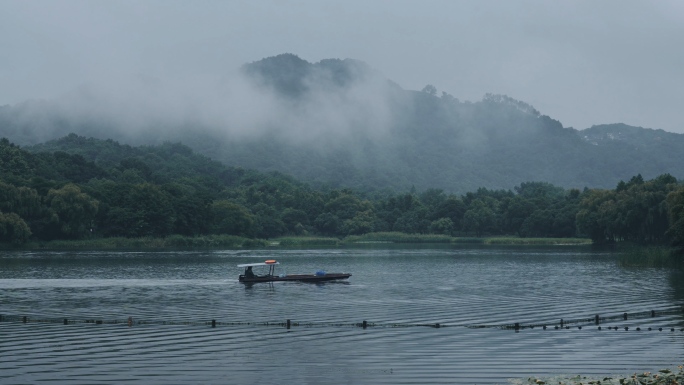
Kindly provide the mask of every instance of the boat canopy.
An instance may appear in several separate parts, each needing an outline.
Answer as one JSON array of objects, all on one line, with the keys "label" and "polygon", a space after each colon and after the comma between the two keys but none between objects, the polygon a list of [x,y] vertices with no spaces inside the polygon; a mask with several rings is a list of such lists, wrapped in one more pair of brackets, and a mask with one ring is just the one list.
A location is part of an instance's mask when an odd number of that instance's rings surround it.
[{"label": "boat canopy", "polygon": [[239,264],[236,266],[240,267],[261,266],[266,266],[277,265],[280,263],[276,261],[272,261],[274,262],[263,262],[257,263]]}]

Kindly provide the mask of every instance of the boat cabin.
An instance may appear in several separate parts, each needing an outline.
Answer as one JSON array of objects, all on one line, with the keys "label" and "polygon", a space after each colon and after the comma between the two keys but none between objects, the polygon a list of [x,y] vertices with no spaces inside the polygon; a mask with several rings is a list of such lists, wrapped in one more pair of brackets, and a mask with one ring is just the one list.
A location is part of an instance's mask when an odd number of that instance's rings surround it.
[{"label": "boat cabin", "polygon": [[[244,278],[249,279],[265,277],[271,277],[275,275],[275,265],[280,264],[275,260],[267,260],[264,262],[256,263],[240,264],[237,266],[245,269],[243,274],[239,277],[241,282]],[[254,267],[259,267],[258,274],[254,272]],[[264,267],[268,267],[267,269]]]}]

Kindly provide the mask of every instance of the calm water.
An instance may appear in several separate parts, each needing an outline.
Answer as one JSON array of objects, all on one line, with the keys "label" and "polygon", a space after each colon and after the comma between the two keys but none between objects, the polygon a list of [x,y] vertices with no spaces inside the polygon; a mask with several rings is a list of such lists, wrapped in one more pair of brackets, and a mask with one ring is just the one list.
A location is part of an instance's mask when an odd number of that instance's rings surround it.
[{"label": "calm water", "polygon": [[[627,269],[617,266],[615,255],[582,248],[389,248],[380,246],[362,249],[225,251],[135,253],[127,252],[21,252],[0,254],[0,343],[0,384],[20,384],[44,382],[71,384],[115,383],[290,384],[346,384],[505,383],[512,378],[565,374],[608,375],[675,367],[684,361],[684,316],[680,310],[684,302],[684,273],[665,269]],[[349,282],[317,284],[287,283],[244,285],[237,282],[238,263],[260,262],[266,259],[279,259],[282,273],[353,272]],[[599,328],[591,322],[573,322],[568,329],[554,329],[561,319],[578,321],[596,316],[614,317]],[[515,323],[538,326],[517,331],[500,328]],[[288,330],[282,324],[289,318],[294,325]],[[366,329],[356,326],[365,319],[370,326]],[[136,322],[132,328],[125,324],[129,316]],[[635,315],[626,320],[619,318],[625,312]],[[103,324],[85,323],[89,320],[103,320]],[[73,322],[63,326],[64,317]]]}]

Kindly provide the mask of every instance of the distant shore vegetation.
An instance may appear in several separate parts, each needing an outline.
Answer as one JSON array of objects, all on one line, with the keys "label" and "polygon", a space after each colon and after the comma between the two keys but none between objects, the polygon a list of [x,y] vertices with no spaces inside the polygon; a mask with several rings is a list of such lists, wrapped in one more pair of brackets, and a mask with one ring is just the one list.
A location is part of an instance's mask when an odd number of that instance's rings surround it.
[{"label": "distant shore vegetation", "polygon": [[1,249],[38,250],[155,250],[178,249],[210,249],[214,248],[229,249],[254,248],[265,247],[269,245],[268,241],[228,235],[212,236],[188,237],[175,235],[164,238],[143,237],[139,238],[123,238],[119,237],[70,240],[32,241],[19,245],[5,243],[0,245]]},{"label": "distant shore vegetation", "polygon": [[297,236],[282,237],[265,240],[226,235],[190,237],[175,235],[164,238],[143,237],[139,238],[122,238],[118,237],[71,240],[55,240],[43,242],[35,241],[27,242],[21,245],[11,244],[0,244],[0,249],[42,250],[155,250],[178,249],[248,249],[278,247],[337,247],[372,244],[462,244],[497,245],[592,245],[592,240],[584,238],[527,238],[505,237],[453,237],[441,235],[392,233],[371,233],[359,236],[349,236],[341,239],[329,237]]},{"label": "distant shore vegetation", "polygon": [[310,245],[333,245],[372,242],[415,243],[552,244],[600,244],[623,243],[661,247],[681,257],[684,246],[684,186],[668,173],[647,181],[639,175],[618,184],[615,189],[566,189],[544,182],[525,182],[510,190],[491,190],[483,188],[459,196],[437,189],[403,192],[382,191],[364,192],[321,186],[316,188],[279,173],[264,173],[227,166],[195,153],[183,144],[167,143],[157,146],[134,147],[72,135],[40,147],[42,151],[30,152],[0,138],[0,242],[4,247],[181,248],[218,247],[235,248]]}]

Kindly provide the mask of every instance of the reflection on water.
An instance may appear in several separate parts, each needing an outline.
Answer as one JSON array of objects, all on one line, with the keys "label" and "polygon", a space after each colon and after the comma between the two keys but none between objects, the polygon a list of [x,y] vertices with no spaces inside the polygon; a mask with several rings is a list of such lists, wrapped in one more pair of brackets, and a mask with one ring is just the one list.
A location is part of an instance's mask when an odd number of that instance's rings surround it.
[{"label": "reflection on water", "polygon": [[668,282],[673,291],[672,295],[674,299],[683,303],[682,299],[684,299],[684,269],[670,269],[668,275]]},{"label": "reflection on water", "polygon": [[[375,245],[371,248],[333,249],[131,253],[113,252],[5,253],[0,256],[0,313],[7,317],[0,324],[0,383],[23,383],[50,380],[62,383],[134,382],[145,383],[300,383],[304,384],[503,383],[508,378],[567,373],[604,375],[672,367],[681,363],[684,354],[682,313],[676,311],[684,303],[683,272],[663,269],[620,269],[613,254],[581,248],[464,247],[402,248]],[[354,273],[349,281],[312,284],[292,282],[245,285],[237,282],[240,263],[278,259],[289,274],[321,271]],[[612,319],[600,330],[592,323],[572,324],[570,329],[524,329],[517,332],[496,327],[513,323],[557,325],[561,318],[566,320],[651,312],[662,311],[655,318]],[[8,316],[26,316],[30,319],[104,320],[105,324],[20,322],[20,318],[8,322]],[[137,321],[132,328],[125,325],[129,316]],[[291,319],[291,329],[280,326]],[[619,330],[606,330],[606,326],[620,326]],[[357,327],[365,320],[369,328]]]}]

